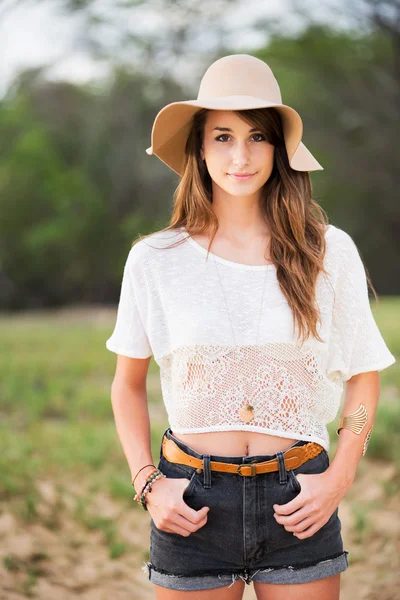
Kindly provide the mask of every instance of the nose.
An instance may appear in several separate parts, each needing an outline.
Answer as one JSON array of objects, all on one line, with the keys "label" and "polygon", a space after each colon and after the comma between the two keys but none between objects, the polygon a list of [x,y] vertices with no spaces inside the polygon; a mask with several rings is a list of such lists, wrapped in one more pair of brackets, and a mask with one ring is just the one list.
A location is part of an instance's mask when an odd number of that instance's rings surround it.
[{"label": "nose", "polygon": [[249,150],[245,142],[238,142],[235,146],[232,152],[232,158],[233,164],[241,168],[247,164],[248,164],[249,154]]}]

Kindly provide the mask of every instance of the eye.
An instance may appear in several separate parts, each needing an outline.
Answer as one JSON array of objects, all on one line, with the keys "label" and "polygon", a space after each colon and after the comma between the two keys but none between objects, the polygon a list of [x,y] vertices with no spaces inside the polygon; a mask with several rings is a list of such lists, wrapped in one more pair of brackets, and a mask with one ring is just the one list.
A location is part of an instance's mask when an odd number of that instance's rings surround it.
[{"label": "eye", "polygon": [[221,138],[230,137],[226,134],[222,134],[215,138],[216,141],[222,141]]},{"label": "eye", "polygon": [[[220,139],[222,138],[229,137],[229,135],[227,134],[222,134],[215,138],[216,141],[224,141]],[[256,133],[252,136],[253,138],[256,136],[260,136],[261,138],[261,139],[257,141],[264,141],[265,139],[265,138],[262,134],[258,133]]]}]

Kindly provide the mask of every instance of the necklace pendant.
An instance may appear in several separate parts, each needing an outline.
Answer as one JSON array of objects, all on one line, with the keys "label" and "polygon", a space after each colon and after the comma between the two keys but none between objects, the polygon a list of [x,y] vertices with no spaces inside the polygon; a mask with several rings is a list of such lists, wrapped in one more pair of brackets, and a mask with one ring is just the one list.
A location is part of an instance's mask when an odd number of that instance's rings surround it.
[{"label": "necklace pendant", "polygon": [[248,404],[243,408],[242,408],[239,414],[239,417],[242,422],[247,423],[253,420],[254,418],[254,407],[249,404]]}]

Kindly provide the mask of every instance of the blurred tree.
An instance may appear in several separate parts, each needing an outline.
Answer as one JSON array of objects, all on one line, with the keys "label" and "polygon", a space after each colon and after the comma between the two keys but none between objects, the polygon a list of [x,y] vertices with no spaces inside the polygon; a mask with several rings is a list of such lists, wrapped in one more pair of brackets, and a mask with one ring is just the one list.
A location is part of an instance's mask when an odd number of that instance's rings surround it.
[{"label": "blurred tree", "polygon": [[[116,63],[107,81],[79,86],[71,83],[46,81],[46,68],[27,70],[18,77],[0,104],[0,244],[0,307],[7,308],[54,305],[75,302],[115,302],[119,289],[123,262],[136,235],[161,228],[168,222],[173,192],[179,178],[159,160],[146,154],[154,117],[162,106],[181,98],[196,98],[199,79],[210,60],[208,55],[199,52],[200,74],[181,85],[160,59],[157,75],[146,63],[126,66]],[[314,195],[327,211],[333,223],[342,226],[354,236],[379,293],[398,293],[400,223],[397,197],[399,85],[396,30],[389,36],[377,19],[367,31],[335,31],[317,22],[294,37],[274,32],[265,48],[251,52],[270,64],[280,84],[284,102],[299,111],[304,123],[304,141],[326,169],[313,175]],[[221,42],[211,60],[233,52]],[[75,10],[85,10],[96,3],[84,3]],[[191,68],[191,58],[184,57]]]},{"label": "blurred tree", "polygon": [[[76,32],[74,52],[78,50],[97,60],[130,68],[141,69],[156,78],[175,74],[181,83],[185,78],[194,81],[199,77],[207,57],[211,57],[229,36],[234,28],[225,17],[230,15],[240,0],[147,0],[114,0],[110,2],[106,0],[53,0],[52,5],[60,11],[60,17],[73,15]],[[31,0],[8,0],[7,12],[20,5],[31,4]],[[35,0],[35,7],[41,2],[48,0]]]},{"label": "blurred tree", "polygon": [[46,81],[40,68],[23,73],[0,104],[0,128],[3,143],[0,148],[0,246],[2,258],[0,262],[0,306],[10,308],[94,301],[112,301],[120,284],[121,268],[130,245],[139,233],[147,233],[155,225],[162,228],[169,210],[174,187],[178,179],[160,162],[150,158],[144,151],[149,144],[149,127],[162,97],[174,99],[182,93],[170,79],[157,80],[117,68],[108,83],[101,91],[90,84],[80,87],[70,83]]},{"label": "blurred tree", "polygon": [[[400,6],[397,2],[397,16],[381,9],[380,4],[396,5],[390,2],[380,3],[365,0],[359,4],[370,5],[368,28],[347,31],[336,31],[324,25],[314,24],[294,39],[275,34],[266,49],[257,54],[271,65],[285,93],[283,101],[295,107],[304,118],[304,141],[311,148],[319,149],[317,154],[326,170],[316,176],[318,194],[325,200],[329,213],[338,225],[343,225],[355,238],[369,267],[376,286],[383,293],[395,293],[400,276],[400,206],[398,200],[399,153],[397,148],[400,125],[400,79],[399,60]],[[307,20],[306,5],[302,5],[302,14]]]}]

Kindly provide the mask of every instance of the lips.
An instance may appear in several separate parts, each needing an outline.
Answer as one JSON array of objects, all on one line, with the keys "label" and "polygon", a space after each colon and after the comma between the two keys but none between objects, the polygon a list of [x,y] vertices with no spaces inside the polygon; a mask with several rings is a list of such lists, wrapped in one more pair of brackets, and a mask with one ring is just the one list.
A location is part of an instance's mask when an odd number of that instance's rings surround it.
[{"label": "lips", "polygon": [[233,174],[229,174],[230,176],[239,181],[246,180],[250,179],[255,174],[239,175]]}]

